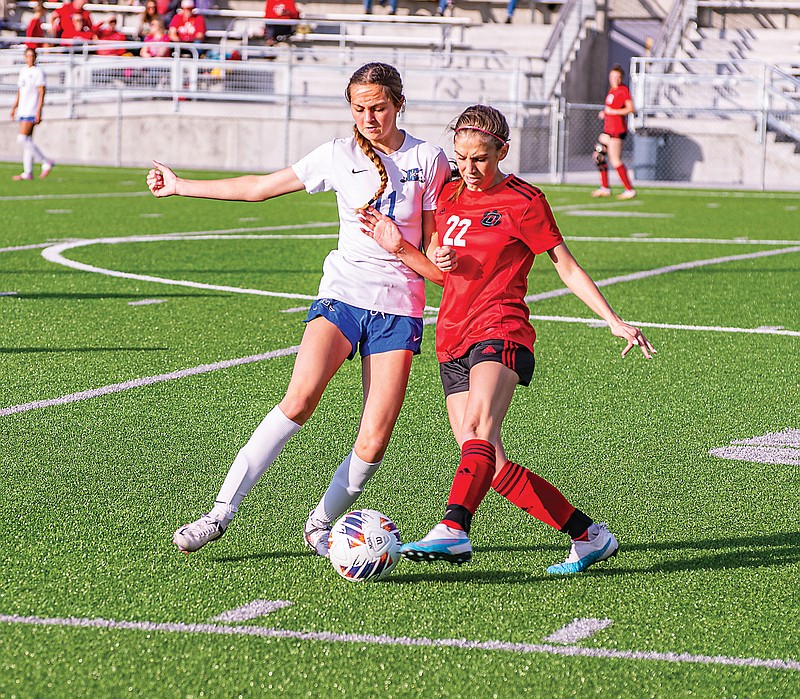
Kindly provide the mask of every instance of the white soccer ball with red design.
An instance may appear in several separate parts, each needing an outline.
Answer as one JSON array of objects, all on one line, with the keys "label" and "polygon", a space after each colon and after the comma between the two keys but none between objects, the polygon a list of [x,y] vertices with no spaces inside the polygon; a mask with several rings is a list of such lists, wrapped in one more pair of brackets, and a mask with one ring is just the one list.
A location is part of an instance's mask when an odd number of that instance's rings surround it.
[{"label": "white soccer ball with red design", "polygon": [[396,565],[400,558],[401,541],[398,529],[389,517],[375,510],[366,509],[348,512],[334,525],[329,536],[329,559],[335,570],[345,579],[354,582],[374,581],[382,579],[389,575]]}]

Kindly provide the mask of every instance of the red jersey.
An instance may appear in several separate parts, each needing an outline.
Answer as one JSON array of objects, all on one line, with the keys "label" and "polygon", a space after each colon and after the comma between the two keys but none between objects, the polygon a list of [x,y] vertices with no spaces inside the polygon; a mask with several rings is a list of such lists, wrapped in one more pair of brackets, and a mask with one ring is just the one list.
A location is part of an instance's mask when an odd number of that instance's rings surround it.
[{"label": "red jersey", "polygon": [[[611,89],[607,95],[605,102],[606,107],[613,109],[622,109],[627,101],[632,99],[628,87],[622,84],[617,87]],[[611,136],[618,136],[627,133],[627,116],[613,115],[606,114],[604,118],[603,132]]]},{"label": "red jersey", "polygon": [[300,19],[300,14],[296,7],[294,0],[266,0],[264,17],[268,19]]},{"label": "red jersey", "polygon": [[[44,33],[40,18],[34,17],[30,21],[26,29],[26,37],[33,38],[44,38]],[[26,42],[26,46],[29,48],[38,48],[43,44],[36,42]]]},{"label": "red jersey", "polygon": [[[56,36],[60,37],[65,30],[69,32],[74,32],[74,27],[71,18],[77,11],[72,3],[69,2],[56,9],[51,16],[51,25]],[[84,27],[92,27],[91,17],[88,11],[84,9],[79,12],[83,18],[83,23]]]},{"label": "red jersey", "polygon": [[444,275],[444,289],[436,330],[436,350],[439,361],[443,362],[462,357],[474,343],[488,339],[510,340],[533,350],[535,332],[529,320],[530,310],[524,299],[528,288],[527,278],[536,256],[557,246],[563,239],[542,191],[513,175],[508,175],[498,184],[482,192],[464,189],[456,201],[450,198],[460,184],[459,180],[448,183],[442,190],[435,216],[439,244],[452,246],[457,254],[458,264],[455,270]]},{"label": "red jersey", "polygon": [[177,13],[170,22],[169,28],[176,28],[180,43],[191,43],[197,40],[197,34],[204,36],[206,32],[206,25],[203,17],[199,15],[193,15],[185,19],[181,13]]}]

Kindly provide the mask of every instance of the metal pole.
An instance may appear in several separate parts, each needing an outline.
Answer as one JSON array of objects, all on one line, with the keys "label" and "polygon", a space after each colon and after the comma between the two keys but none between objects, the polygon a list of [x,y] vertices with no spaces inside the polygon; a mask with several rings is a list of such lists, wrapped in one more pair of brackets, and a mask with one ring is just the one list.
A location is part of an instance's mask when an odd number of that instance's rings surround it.
[{"label": "metal pole", "polygon": [[115,167],[121,167],[122,134],[122,105],[123,101],[122,96],[122,90],[118,88],[117,94],[116,139]]}]

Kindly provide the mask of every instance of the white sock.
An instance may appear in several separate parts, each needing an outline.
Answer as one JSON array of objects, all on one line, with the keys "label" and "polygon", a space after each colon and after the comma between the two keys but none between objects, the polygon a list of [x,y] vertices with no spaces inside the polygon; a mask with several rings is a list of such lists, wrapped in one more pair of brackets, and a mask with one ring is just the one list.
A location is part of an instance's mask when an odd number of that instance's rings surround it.
[{"label": "white sock", "polygon": [[32,153],[34,162],[38,162],[42,163],[45,162],[46,158],[42,152],[36,144],[31,136],[28,136],[29,143]]},{"label": "white sock", "polygon": [[375,473],[383,460],[373,463],[365,462],[356,455],[355,450],[351,451],[337,469],[326,492],[309,518],[313,522],[318,525],[330,525],[351,509],[370,477]]},{"label": "white sock", "polygon": [[302,427],[286,417],[277,405],[261,422],[245,445],[238,453],[230,468],[210,513],[217,520],[224,519],[230,521],[234,516],[244,498],[277,457],[290,438]]},{"label": "white sock", "polygon": [[34,159],[33,142],[30,136],[20,134],[18,137],[18,142],[22,145],[23,151],[23,173],[26,175],[32,175]]}]

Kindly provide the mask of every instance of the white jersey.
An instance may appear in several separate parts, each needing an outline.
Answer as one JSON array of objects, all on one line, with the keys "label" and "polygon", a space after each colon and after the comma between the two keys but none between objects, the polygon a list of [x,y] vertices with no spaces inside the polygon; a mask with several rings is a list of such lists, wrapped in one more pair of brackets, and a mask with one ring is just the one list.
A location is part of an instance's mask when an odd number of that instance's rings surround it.
[{"label": "white jersey", "polygon": [[[338,245],[325,259],[318,298],[333,298],[359,308],[406,316],[422,318],[425,302],[425,280],[362,232],[356,211],[373,197],[380,184],[380,177],[375,166],[359,147],[354,137],[330,141],[317,148],[291,167],[309,193],[332,190],[336,192],[340,223]],[[436,146],[415,138],[407,134],[400,149],[388,155],[376,151],[386,167],[389,183],[374,207],[394,219],[404,239],[417,248],[422,246],[422,211],[435,211],[438,194],[450,176],[450,167],[444,152]]]},{"label": "white jersey", "polygon": [[37,113],[39,105],[39,88],[45,86],[45,75],[43,70],[36,65],[29,67],[26,65],[21,70],[18,78],[17,85],[19,89],[19,101],[16,114],[17,118],[28,117],[35,117]]}]

